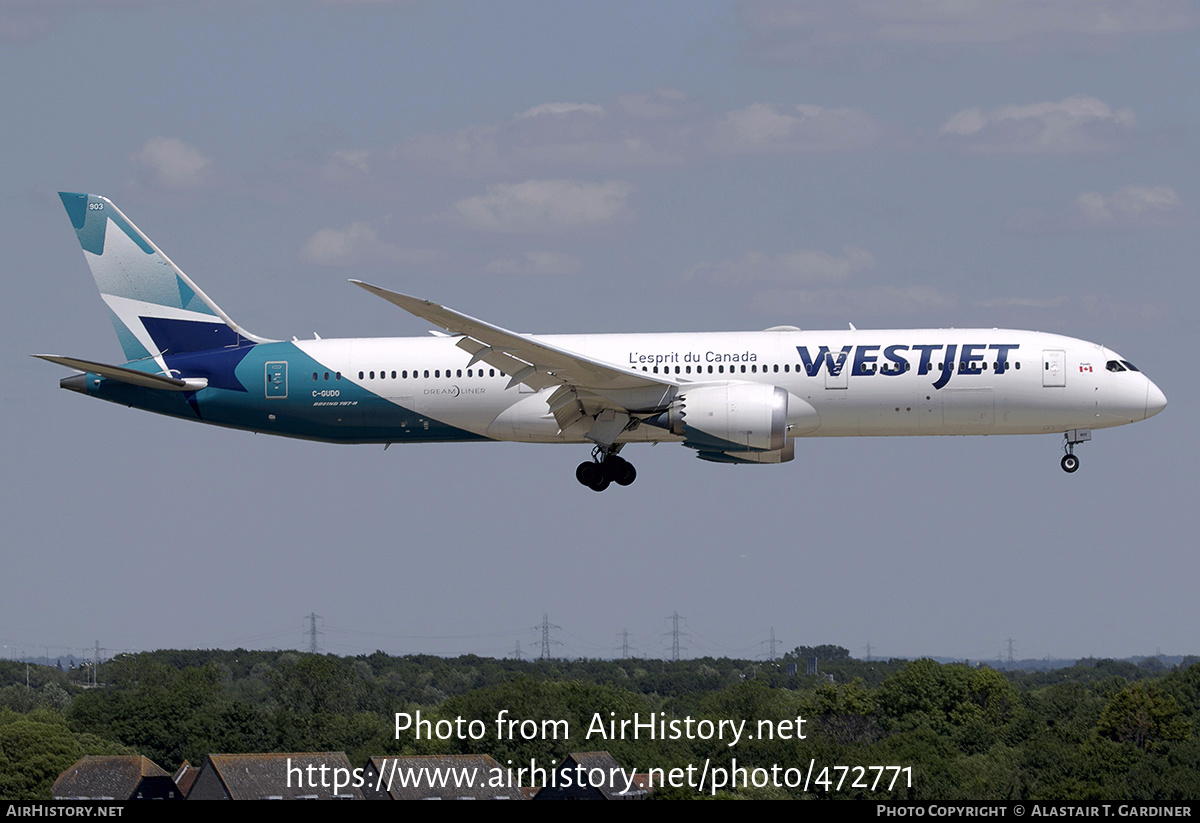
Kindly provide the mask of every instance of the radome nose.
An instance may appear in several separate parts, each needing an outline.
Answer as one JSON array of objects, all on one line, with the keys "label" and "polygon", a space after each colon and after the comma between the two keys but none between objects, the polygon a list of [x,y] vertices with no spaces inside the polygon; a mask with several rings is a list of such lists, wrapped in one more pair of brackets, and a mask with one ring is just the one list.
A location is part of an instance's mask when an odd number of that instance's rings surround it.
[{"label": "radome nose", "polygon": [[1167,399],[1160,389],[1151,381],[1148,380],[1145,414],[1145,418],[1147,419],[1161,412],[1167,405]]}]

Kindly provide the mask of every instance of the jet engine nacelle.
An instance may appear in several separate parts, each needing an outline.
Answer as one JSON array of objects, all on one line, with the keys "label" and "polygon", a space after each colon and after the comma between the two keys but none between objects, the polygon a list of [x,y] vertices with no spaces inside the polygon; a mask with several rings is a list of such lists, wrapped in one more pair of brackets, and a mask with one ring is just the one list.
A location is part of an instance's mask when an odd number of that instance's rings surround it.
[{"label": "jet engine nacelle", "polygon": [[671,432],[685,438],[685,445],[705,451],[778,451],[784,448],[788,430],[789,393],[784,389],[771,385],[747,382],[713,384],[685,388],[667,410],[665,423]]},{"label": "jet engine nacelle", "polygon": [[700,459],[711,462],[731,464],[776,464],[790,462],[795,458],[795,438],[787,438],[784,449],[776,451],[735,452],[731,451],[723,452],[698,451],[696,456]]}]

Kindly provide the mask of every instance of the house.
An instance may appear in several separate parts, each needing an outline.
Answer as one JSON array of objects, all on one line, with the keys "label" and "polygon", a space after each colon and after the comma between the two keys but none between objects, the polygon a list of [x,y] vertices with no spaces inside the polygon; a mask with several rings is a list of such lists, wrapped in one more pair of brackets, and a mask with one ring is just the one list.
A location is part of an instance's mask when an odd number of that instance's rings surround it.
[{"label": "house", "polygon": [[183,798],[170,774],[146,757],[136,756],[86,756],[64,771],[55,782],[51,792],[54,799],[63,800],[174,800]]},{"label": "house", "polygon": [[445,756],[390,756],[370,758],[365,768],[366,784],[362,789],[366,799],[416,800],[420,799],[455,800],[522,800],[526,797],[515,783],[510,772],[489,755],[449,755]]},{"label": "house", "polygon": [[304,799],[362,800],[363,796],[361,789],[353,787],[355,775],[344,752],[325,752],[321,753],[221,754],[209,755],[195,778],[187,800],[231,799],[235,800]]},{"label": "house", "polygon": [[193,766],[185,759],[175,774],[173,779],[181,794],[185,799],[199,771],[200,770]]}]

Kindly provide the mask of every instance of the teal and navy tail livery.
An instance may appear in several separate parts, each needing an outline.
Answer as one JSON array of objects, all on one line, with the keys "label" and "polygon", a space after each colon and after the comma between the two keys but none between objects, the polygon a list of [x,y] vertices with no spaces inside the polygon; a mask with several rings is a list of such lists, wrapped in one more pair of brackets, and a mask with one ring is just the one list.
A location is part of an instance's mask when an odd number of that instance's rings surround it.
[{"label": "teal and navy tail livery", "polygon": [[1167,400],[1153,382],[1117,353],[1087,341],[1038,332],[990,329],[802,331],[789,325],[760,332],[549,336],[518,334],[431,302],[353,280],[356,285],[449,332],[434,337],[275,341],[253,335],[238,325],[105,197],[64,192],[61,197],[114,325],[127,362],[119,366],[57,355],[36,355],[80,372],[60,381],[63,388],[146,410],[233,428],[329,442],[390,444],[414,441],[496,440],[591,444],[593,457],[576,467],[577,480],[596,491],[633,482],[637,471],[618,453],[629,443],[676,442],[693,449],[703,460],[728,463],[781,463],[793,460],[796,437],[1063,433],[1063,470],[1078,469],[1074,445],[1091,439],[1091,430],[1141,421],[1162,411]]}]

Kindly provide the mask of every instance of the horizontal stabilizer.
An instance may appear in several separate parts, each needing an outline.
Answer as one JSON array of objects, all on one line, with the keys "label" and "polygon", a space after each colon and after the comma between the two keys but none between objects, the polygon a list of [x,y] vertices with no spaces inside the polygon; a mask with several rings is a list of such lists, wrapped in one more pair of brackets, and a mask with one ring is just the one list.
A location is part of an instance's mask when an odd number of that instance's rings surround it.
[{"label": "horizontal stabilizer", "polygon": [[125,383],[146,388],[170,391],[198,391],[207,387],[209,381],[205,378],[178,379],[127,368],[74,358],[52,355],[37,354],[32,356],[60,365],[86,372],[98,374],[103,377]]}]

